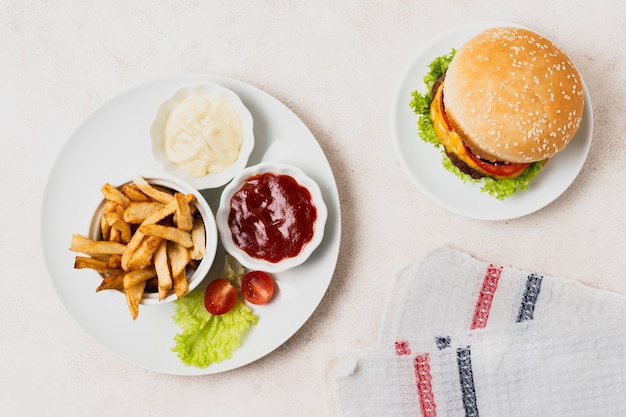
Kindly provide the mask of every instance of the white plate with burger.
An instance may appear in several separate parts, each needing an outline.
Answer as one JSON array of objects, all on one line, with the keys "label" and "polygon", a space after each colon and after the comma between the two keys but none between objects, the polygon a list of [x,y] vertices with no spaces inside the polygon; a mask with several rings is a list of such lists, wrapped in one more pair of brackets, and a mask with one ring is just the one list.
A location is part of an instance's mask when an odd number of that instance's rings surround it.
[{"label": "white plate with burger", "polygon": [[[516,24],[505,22],[485,21],[460,26],[441,35],[423,47],[409,64],[396,89],[392,105],[392,138],[397,156],[404,170],[415,185],[432,200],[451,211],[470,218],[485,220],[507,220],[530,214],[548,205],[562,194],[575,180],[585,161],[591,144],[593,119],[591,103],[582,77],[566,55],[549,40]],[[424,78],[427,74],[438,75],[431,65],[438,57],[444,56],[444,69],[450,65],[442,86],[433,79],[427,87]],[[434,131],[435,143],[422,138],[426,129],[418,127],[420,105]],[[415,98],[414,92],[424,99],[434,98],[435,109],[432,118],[430,100],[425,105]]]}]

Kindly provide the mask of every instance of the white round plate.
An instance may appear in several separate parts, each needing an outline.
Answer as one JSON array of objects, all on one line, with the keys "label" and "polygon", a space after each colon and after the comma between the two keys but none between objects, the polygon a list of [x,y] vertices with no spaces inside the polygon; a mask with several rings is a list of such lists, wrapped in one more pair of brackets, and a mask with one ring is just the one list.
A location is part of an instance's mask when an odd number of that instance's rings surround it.
[{"label": "white round plate", "polygon": [[445,169],[441,162],[441,151],[419,138],[417,125],[418,117],[409,106],[412,91],[426,92],[423,77],[428,71],[428,65],[437,57],[448,53],[454,48],[458,49],[462,44],[483,30],[498,26],[520,26],[509,22],[482,21],[460,26],[449,31],[436,38],[421,49],[407,67],[397,86],[392,103],[391,119],[392,139],[397,156],[403,169],[418,189],[438,204],[451,211],[470,218],[485,220],[507,220],[530,214],[548,205],[563,193],[571,184],[577,176],[585,161],[591,144],[593,121],[592,106],[585,86],[584,113],[580,128],[566,148],[550,160],[530,183],[527,190],[516,193],[502,201],[481,192],[479,183],[465,183]]},{"label": "white round plate", "polygon": [[[47,183],[43,201],[41,223],[42,248],[51,280],[62,302],[76,322],[96,341],[118,357],[143,368],[163,373],[179,375],[199,375],[219,373],[246,365],[268,354],[283,344],[308,320],[320,302],[330,284],[338,256],[340,239],[340,211],[338,193],[333,174],[324,153],[308,128],[292,111],[268,94],[244,83],[226,78],[197,75],[188,75],[151,82],[138,86],[114,98],[89,116],[70,138],[57,159]],[[258,324],[251,329],[231,358],[203,369],[184,365],[171,349],[174,344],[174,336],[182,330],[172,320],[175,304],[141,305],[136,322],[131,318],[123,298],[104,292],[94,293],[100,279],[96,272],[72,269],[75,254],[67,250],[73,233],[88,233],[91,217],[102,197],[99,190],[104,183],[120,183],[136,176],[162,172],[150,153],[149,129],[157,106],[179,86],[205,81],[215,82],[233,90],[239,95],[254,117],[255,148],[249,160],[250,166],[267,160],[293,164],[313,178],[320,187],[329,212],[324,240],[307,262],[291,270],[275,274],[278,290],[271,302],[266,305],[252,307],[259,318]],[[204,288],[209,280],[220,275],[224,262],[224,251],[220,245],[207,279],[199,287]],[[215,215],[222,188],[202,191]]]}]

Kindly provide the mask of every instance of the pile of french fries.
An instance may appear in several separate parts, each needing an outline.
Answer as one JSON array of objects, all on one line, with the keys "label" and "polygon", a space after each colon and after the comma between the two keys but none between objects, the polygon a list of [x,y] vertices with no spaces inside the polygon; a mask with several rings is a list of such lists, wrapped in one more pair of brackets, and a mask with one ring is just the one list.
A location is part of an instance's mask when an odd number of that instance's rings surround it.
[{"label": "pile of french fries", "polygon": [[146,291],[158,291],[158,299],[162,300],[174,291],[179,300],[189,291],[187,267],[195,269],[206,252],[205,226],[201,217],[196,215],[195,195],[176,192],[149,184],[143,177],[139,176],[119,189],[107,183],[100,189],[106,200],[100,222],[101,239],[91,239],[79,234],[73,234],[70,250],[87,256],[76,256],[74,268],[79,269],[88,268],[100,273],[103,279],[96,291],[113,289],[123,291],[133,320],[137,318],[142,297]]}]

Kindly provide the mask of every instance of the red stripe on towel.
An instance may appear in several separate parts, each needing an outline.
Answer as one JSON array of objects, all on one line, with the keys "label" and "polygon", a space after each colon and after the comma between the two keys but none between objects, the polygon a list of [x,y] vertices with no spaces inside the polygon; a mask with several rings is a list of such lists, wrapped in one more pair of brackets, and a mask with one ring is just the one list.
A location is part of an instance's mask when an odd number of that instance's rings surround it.
[{"label": "red stripe on towel", "polygon": [[416,356],[414,360],[414,365],[416,380],[416,384],[422,417],[437,417],[436,409],[436,405],[432,388],[431,381],[432,378],[430,370],[429,355],[427,352]]},{"label": "red stripe on towel", "polygon": [[405,355],[409,355],[411,352],[408,341],[396,341],[395,343],[396,355],[400,356]]},{"label": "red stripe on towel", "polygon": [[475,308],[474,314],[471,325],[471,329],[484,328],[486,325],[493,299],[503,267],[490,264],[485,274],[479,296]]}]

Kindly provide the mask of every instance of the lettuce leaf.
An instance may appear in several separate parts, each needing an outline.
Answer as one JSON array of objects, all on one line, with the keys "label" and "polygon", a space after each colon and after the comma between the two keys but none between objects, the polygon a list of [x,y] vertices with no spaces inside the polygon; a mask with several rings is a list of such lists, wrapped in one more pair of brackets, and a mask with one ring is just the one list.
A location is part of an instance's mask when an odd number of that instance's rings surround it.
[{"label": "lettuce leaf", "polygon": [[544,164],[544,161],[535,162],[531,164],[517,177],[513,179],[497,179],[486,177],[478,180],[462,172],[455,166],[451,162],[447,156],[443,147],[435,133],[430,114],[430,104],[433,98],[432,93],[432,86],[446,71],[457,50],[452,49],[450,53],[437,57],[429,65],[429,72],[422,78],[427,89],[425,94],[416,91],[412,92],[409,106],[419,118],[417,124],[419,137],[425,142],[430,144],[441,150],[442,158],[442,163],[445,169],[458,177],[464,182],[481,183],[481,191],[487,193],[491,196],[500,200],[504,200],[516,192],[527,189],[528,185],[532,179],[536,177]]},{"label": "lettuce leaf", "polygon": [[231,358],[232,352],[240,346],[242,338],[250,327],[257,324],[258,318],[248,306],[240,299],[230,311],[222,315],[214,316],[207,312],[204,306],[204,292],[200,290],[194,290],[179,300],[175,301],[176,309],[173,321],[181,327],[182,331],[174,337],[175,345],[171,348],[186,365],[204,368],[212,364]]},{"label": "lettuce leaf", "polygon": [[418,134],[425,142],[443,150],[443,147],[440,142],[435,133],[430,115],[430,105],[433,99],[432,88],[436,81],[444,74],[453,58],[456,53],[456,49],[452,49],[450,53],[436,58],[429,64],[429,72],[422,78],[426,87],[426,93],[422,94],[416,90],[411,93],[412,99],[409,105],[414,112],[419,116],[418,123]]}]

